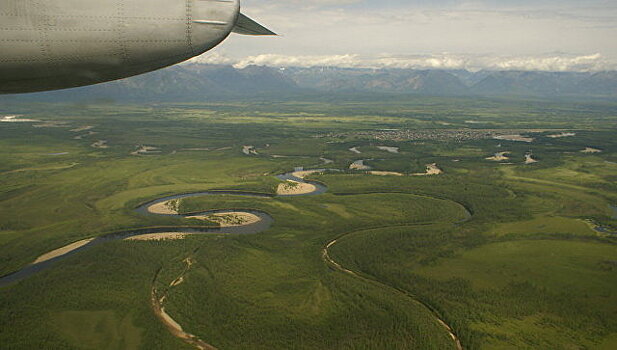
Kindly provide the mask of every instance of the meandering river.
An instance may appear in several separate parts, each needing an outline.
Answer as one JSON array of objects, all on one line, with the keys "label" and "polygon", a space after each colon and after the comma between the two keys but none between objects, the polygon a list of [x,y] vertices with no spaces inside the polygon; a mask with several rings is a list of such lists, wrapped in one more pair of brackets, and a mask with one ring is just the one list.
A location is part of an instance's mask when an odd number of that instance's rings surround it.
[{"label": "meandering river", "polygon": [[[34,262],[11,274],[0,277],[0,287],[25,279],[40,271],[52,267],[57,262],[77,253],[111,241],[124,240],[134,237],[145,235],[167,234],[171,232],[189,234],[257,234],[270,228],[275,220],[264,211],[240,209],[212,210],[186,214],[166,213],[154,213],[151,207],[172,201],[195,197],[226,195],[247,197],[272,198],[280,195],[240,191],[220,191],[212,190],[207,191],[174,195],[160,198],[141,205],[134,210],[138,213],[145,216],[165,216],[181,218],[200,216],[248,213],[257,216],[259,221],[227,227],[211,227],[207,228],[193,227],[168,227],[146,228],[118,232],[83,241],[73,243],[45,254]],[[360,274],[345,268],[333,259],[329,254],[328,249],[338,242],[335,238],[323,248],[322,257],[326,263],[338,270],[370,283],[373,282],[402,294],[423,305],[432,313],[436,320],[445,330],[453,340],[457,349],[462,350],[462,345],[451,327],[443,321],[436,311],[407,292],[380,282],[376,279],[370,279]],[[159,299],[155,287],[152,291],[152,304],[155,313],[173,334],[199,349],[216,349],[215,347],[204,342],[194,335],[184,332],[181,326],[166,313],[163,306],[163,302],[167,295]],[[321,183],[308,181],[293,174],[304,169],[298,167],[292,172],[276,176],[283,181],[291,181],[314,185],[314,191],[295,194],[286,194],[281,197],[315,195],[327,192],[327,187]],[[182,274],[177,280],[180,284],[184,278]],[[327,169],[317,169],[318,173]]]},{"label": "meandering river", "polygon": [[[211,190],[163,197],[141,205],[134,211],[145,216],[165,216],[182,218],[190,216],[204,216],[216,214],[225,214],[239,212],[249,213],[259,217],[259,221],[245,225],[225,227],[211,227],[207,228],[191,227],[163,227],[136,229],[113,233],[95,238],[84,244],[80,245],[70,244],[65,247],[54,250],[63,252],[45,260],[32,263],[13,273],[0,277],[0,287],[22,280],[36,273],[52,266],[57,262],[65,259],[77,253],[111,241],[123,240],[133,237],[149,234],[162,234],[172,232],[177,232],[189,234],[255,234],[265,231],[273,224],[274,220],[270,215],[262,211],[241,209],[211,210],[187,214],[154,214],[148,210],[151,206],[169,201],[195,197],[226,195],[262,198],[271,198],[277,195],[244,191],[217,191]],[[308,193],[298,194],[302,196],[319,194],[327,192],[327,187],[320,183],[308,181],[295,176],[292,172],[276,176],[281,180],[291,180],[302,183],[309,183],[315,186],[315,191]],[[286,197],[299,195],[284,195]]]}]

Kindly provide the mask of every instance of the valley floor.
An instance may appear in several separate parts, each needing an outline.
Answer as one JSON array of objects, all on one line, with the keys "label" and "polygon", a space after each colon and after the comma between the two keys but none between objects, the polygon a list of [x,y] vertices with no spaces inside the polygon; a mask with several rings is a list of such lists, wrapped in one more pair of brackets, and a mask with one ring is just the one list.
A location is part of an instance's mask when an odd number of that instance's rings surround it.
[{"label": "valley floor", "polygon": [[[31,121],[0,123],[0,276],[27,268],[34,272],[0,287],[0,343],[6,349],[292,349],[614,349],[617,345],[617,220],[614,207],[617,203],[617,104],[422,98],[408,100],[328,102],[304,101],[137,106],[2,105],[0,115],[19,115]],[[111,239],[130,233],[148,240]],[[90,146],[103,139],[106,147]],[[361,158],[363,167],[352,167]]]}]

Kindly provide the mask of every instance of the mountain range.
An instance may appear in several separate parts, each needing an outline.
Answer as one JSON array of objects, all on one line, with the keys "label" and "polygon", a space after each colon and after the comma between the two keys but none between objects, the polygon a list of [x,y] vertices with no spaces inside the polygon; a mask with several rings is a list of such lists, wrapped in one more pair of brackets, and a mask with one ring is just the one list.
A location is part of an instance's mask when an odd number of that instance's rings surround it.
[{"label": "mountain range", "polygon": [[508,71],[427,70],[401,69],[352,69],[325,67],[315,68],[278,68],[262,66],[250,66],[242,68],[221,65],[183,64],[155,72],[105,84],[52,92],[3,96],[0,100],[71,101],[127,101],[195,102],[216,100],[267,97],[290,98],[311,94],[352,94],[357,93],[441,96],[506,96],[529,97],[568,97],[617,98],[617,72],[613,71],[589,73],[567,72]]}]

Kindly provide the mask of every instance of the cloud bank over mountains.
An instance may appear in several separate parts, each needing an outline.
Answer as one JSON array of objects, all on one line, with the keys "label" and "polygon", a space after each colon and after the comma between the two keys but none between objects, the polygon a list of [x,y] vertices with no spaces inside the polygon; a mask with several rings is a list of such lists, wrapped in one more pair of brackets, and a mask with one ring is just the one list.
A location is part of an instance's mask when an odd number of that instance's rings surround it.
[{"label": "cloud bank over mountains", "polygon": [[509,71],[590,72],[617,70],[617,65],[599,54],[582,55],[578,56],[573,55],[559,54],[536,56],[519,56],[521,57],[485,55],[484,56],[447,54],[433,55],[382,55],[372,58],[354,54],[330,55],[297,55],[263,54],[238,59],[216,53],[211,53],[193,59],[188,63],[197,64],[213,64],[232,65],[237,68],[242,68],[253,65],[276,67],[300,67],[304,68],[321,67],[384,69],[432,69],[477,71],[482,70]]},{"label": "cloud bank over mountains", "polygon": [[240,67],[252,64],[286,67],[328,66],[362,68],[417,68],[567,71],[592,71],[615,70],[617,65],[617,3],[613,0],[498,0],[286,0],[242,0],[243,12],[282,35],[276,37],[260,38],[233,36],[211,54],[197,60],[203,62],[232,64]]}]

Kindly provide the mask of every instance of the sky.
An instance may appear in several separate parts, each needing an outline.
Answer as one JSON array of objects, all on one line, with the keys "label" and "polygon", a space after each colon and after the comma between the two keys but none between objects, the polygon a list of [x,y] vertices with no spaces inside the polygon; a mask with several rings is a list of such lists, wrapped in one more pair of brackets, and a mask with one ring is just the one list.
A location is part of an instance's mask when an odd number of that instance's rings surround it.
[{"label": "sky", "polygon": [[240,67],[252,64],[276,66],[324,66],[382,68],[416,68],[569,71],[617,70],[617,1],[595,0],[535,0],[467,1],[445,0],[242,0],[242,12],[278,33],[279,37],[249,37],[233,35],[216,49],[198,58],[200,62],[233,64]]}]

